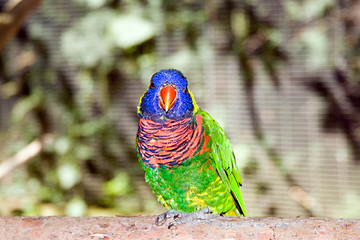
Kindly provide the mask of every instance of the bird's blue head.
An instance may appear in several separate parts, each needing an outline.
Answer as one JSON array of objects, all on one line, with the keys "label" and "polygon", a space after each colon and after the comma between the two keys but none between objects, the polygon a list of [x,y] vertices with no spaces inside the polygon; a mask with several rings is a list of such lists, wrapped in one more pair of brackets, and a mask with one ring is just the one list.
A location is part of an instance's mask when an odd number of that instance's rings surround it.
[{"label": "bird's blue head", "polygon": [[188,83],[186,79],[180,71],[172,69],[165,70],[162,70],[154,74],[151,79],[147,90],[140,99],[138,107],[138,113],[139,117],[159,122],[173,119],[177,120],[185,118],[192,117],[194,113],[198,108],[192,95],[188,88]]}]

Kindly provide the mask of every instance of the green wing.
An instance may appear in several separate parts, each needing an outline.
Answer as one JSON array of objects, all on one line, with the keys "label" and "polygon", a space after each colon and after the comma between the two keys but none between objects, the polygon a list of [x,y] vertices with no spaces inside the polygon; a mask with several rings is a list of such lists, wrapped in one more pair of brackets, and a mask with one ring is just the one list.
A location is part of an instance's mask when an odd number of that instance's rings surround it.
[{"label": "green wing", "polygon": [[246,216],[246,212],[244,203],[240,189],[240,186],[242,186],[242,182],[240,173],[236,163],[235,156],[232,147],[223,130],[217,122],[207,113],[201,110],[197,111],[203,118],[203,122],[207,127],[206,131],[208,132],[212,140],[212,144],[211,149],[213,158],[215,162],[216,170],[218,174],[226,186],[232,196],[236,206],[238,210],[242,215]]}]

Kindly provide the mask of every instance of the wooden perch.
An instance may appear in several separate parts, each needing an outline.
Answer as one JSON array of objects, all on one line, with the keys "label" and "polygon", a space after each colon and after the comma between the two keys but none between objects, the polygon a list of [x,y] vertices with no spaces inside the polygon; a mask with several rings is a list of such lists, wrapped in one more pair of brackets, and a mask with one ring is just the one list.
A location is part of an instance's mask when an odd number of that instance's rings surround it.
[{"label": "wooden perch", "polygon": [[241,239],[243,240],[252,239],[264,240],[287,239],[360,239],[360,220],[344,219],[318,218],[250,218],[224,217],[219,217],[213,220],[203,221],[195,221],[170,229],[165,225],[157,227],[154,223],[155,217],[151,216],[149,217],[0,217],[0,239],[35,239],[39,240],[48,239],[116,240],[123,239]]}]

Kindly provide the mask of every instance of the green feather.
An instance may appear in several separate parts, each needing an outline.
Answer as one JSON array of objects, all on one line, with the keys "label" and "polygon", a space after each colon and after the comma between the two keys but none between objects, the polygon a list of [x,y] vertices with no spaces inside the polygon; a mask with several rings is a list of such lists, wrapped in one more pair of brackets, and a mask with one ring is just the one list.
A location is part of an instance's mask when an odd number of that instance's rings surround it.
[{"label": "green feather", "polygon": [[239,210],[245,217],[246,215],[245,205],[244,203],[240,189],[240,186],[242,186],[242,182],[240,173],[236,164],[236,160],[233,151],[232,147],[223,130],[217,122],[207,113],[199,109],[199,113],[203,118],[203,123],[208,129],[212,144],[211,149],[214,163],[217,171],[221,179],[224,183],[229,192],[232,193],[235,202],[237,202],[240,208]]}]

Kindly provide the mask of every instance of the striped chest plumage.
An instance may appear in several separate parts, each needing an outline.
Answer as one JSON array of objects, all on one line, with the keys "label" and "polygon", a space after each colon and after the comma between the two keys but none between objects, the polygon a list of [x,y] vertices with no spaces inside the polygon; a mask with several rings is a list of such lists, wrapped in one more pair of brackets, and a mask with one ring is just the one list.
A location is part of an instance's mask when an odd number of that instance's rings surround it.
[{"label": "striped chest plumage", "polygon": [[154,168],[161,166],[174,166],[181,165],[183,162],[192,157],[202,153],[208,149],[206,147],[210,137],[204,134],[205,130],[202,126],[202,117],[198,114],[196,117],[179,120],[171,120],[160,123],[145,119],[140,119],[139,121],[138,138],[137,147],[140,158],[144,165]]},{"label": "striped chest plumage", "polygon": [[230,209],[235,207],[231,197],[217,174],[211,158],[211,141],[201,115],[199,114],[192,118],[187,118],[180,121],[175,121],[171,120],[162,124],[144,119],[140,119],[139,123],[137,147],[139,158],[145,171],[145,177],[154,192],[158,196],[158,200],[167,207],[187,212],[195,211],[204,207],[209,206],[213,212],[218,213],[226,212]]}]

